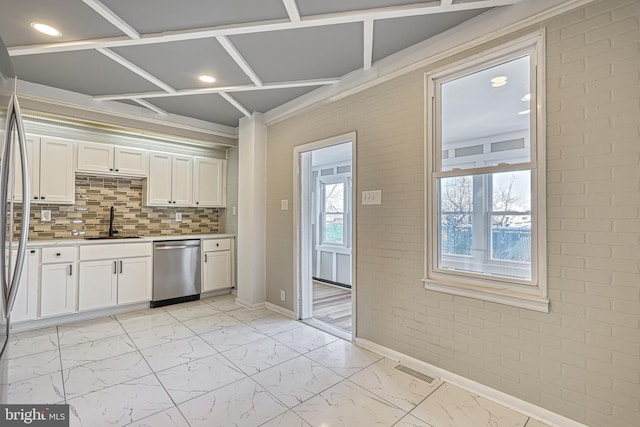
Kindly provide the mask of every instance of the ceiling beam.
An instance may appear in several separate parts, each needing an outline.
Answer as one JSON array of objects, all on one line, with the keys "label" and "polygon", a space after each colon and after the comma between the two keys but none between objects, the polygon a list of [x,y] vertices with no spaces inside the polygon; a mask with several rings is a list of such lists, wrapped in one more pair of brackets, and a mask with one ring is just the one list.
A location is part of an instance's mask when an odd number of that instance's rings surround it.
[{"label": "ceiling beam", "polygon": [[227,101],[247,117],[251,117],[251,112],[243,106],[243,105],[230,95],[224,92],[220,92],[219,94]]},{"label": "ceiling beam", "polygon": [[108,57],[141,77],[159,87],[169,93],[174,93],[175,89],[146,71],[142,69],[116,53],[109,49],[105,49],[99,48],[97,51]]},{"label": "ceiling beam", "polygon": [[121,31],[127,35],[132,39],[140,39],[140,34],[132,27],[128,24],[114,12],[98,0],[82,0],[86,4]]},{"label": "ceiling beam", "polygon": [[374,20],[366,20],[363,25],[364,31],[364,47],[363,51],[364,53],[363,66],[364,70],[370,69],[372,65],[373,45],[373,40]]},{"label": "ceiling beam", "polygon": [[341,80],[337,78],[335,79],[322,79],[295,81],[275,83],[267,83],[260,87],[252,85],[240,85],[220,87],[177,90],[173,93],[157,92],[135,93],[93,96],[97,100],[112,100],[135,99],[148,99],[162,97],[169,97],[195,95],[227,92],[240,92],[262,90],[281,89],[316,86],[323,86],[335,84]]},{"label": "ceiling beam", "polygon": [[134,101],[142,106],[155,112],[161,115],[167,116],[168,114],[167,112],[148,102],[142,99],[133,99],[133,102]]},{"label": "ceiling beam", "polygon": [[283,2],[290,20],[292,22],[300,22],[301,19],[299,11],[295,0],[283,0]]},{"label": "ceiling beam", "polygon": [[261,87],[264,83],[262,81],[240,53],[235,47],[229,40],[226,36],[220,36],[216,38],[216,39],[237,64],[257,87]]},{"label": "ceiling beam", "polygon": [[441,1],[435,2],[361,10],[354,12],[335,13],[302,17],[300,23],[282,19],[241,24],[226,25],[202,29],[177,31],[145,35],[138,39],[132,39],[119,37],[35,45],[15,46],[8,49],[11,56],[15,56],[70,51],[152,44],[235,35],[315,27],[360,22],[367,20],[375,20],[434,14],[446,12],[469,10],[502,6],[515,4],[525,0],[481,0],[442,6]]}]

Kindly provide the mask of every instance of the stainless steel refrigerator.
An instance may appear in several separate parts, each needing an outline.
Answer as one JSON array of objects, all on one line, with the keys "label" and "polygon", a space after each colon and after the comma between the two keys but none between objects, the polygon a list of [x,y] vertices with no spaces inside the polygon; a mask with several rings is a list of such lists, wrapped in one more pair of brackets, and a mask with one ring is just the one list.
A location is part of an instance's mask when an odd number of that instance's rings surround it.
[{"label": "stainless steel refrigerator", "polygon": [[[30,210],[30,189],[26,147],[24,131],[16,90],[17,81],[9,55],[0,36],[0,140],[1,148],[0,157],[0,302],[0,403],[7,403],[7,387],[9,348],[8,343],[10,331],[10,316],[17,293],[26,251]],[[21,218],[17,222],[14,217],[16,179],[22,181],[22,199],[24,203],[21,207]],[[11,254],[17,244],[15,264],[11,262]],[[14,242],[14,232],[18,234],[18,241]]]}]

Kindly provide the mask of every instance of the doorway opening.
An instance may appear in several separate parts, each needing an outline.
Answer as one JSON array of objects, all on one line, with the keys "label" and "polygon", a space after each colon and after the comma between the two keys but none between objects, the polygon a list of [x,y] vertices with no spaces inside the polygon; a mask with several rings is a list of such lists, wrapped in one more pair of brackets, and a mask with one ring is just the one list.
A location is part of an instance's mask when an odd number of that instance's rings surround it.
[{"label": "doorway opening", "polygon": [[296,174],[295,206],[297,219],[296,234],[296,278],[298,297],[297,313],[301,319],[317,327],[340,337],[351,340],[355,337],[355,287],[354,262],[355,258],[354,231],[355,205],[353,195],[355,173],[354,169],[355,133],[337,137],[296,147],[294,155]]}]

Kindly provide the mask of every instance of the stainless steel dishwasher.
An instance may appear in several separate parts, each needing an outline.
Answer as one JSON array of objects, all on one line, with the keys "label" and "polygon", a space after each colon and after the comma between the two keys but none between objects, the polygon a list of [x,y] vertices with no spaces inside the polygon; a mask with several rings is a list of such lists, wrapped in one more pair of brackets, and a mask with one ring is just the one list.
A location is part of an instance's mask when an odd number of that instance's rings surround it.
[{"label": "stainless steel dishwasher", "polygon": [[154,243],[153,264],[153,291],[151,307],[156,307],[199,299],[201,288],[200,257],[200,240],[172,240],[170,241],[158,241]]}]

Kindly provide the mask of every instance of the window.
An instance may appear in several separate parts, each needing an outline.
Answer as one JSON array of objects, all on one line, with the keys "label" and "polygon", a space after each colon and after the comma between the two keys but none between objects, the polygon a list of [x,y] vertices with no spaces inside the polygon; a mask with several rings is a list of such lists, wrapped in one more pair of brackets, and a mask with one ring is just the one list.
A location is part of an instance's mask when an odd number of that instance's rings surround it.
[{"label": "window", "polygon": [[542,77],[543,35],[538,33],[468,60],[459,62],[427,74],[427,221],[426,228],[427,252],[425,288],[548,312],[546,295],[545,186],[544,118]]},{"label": "window", "polygon": [[321,184],[323,205],[322,212],[322,244],[334,244],[343,245],[345,241],[344,225],[345,187],[345,182],[339,182],[330,184],[324,183]]}]

